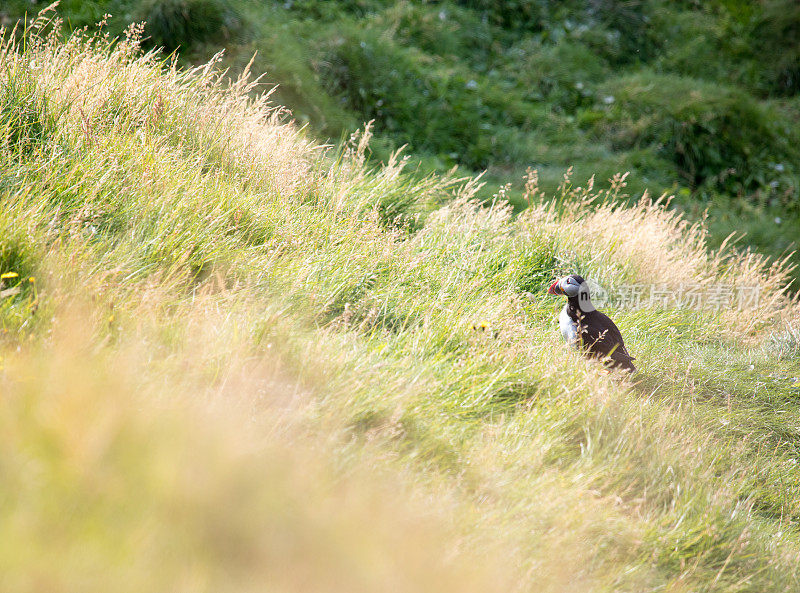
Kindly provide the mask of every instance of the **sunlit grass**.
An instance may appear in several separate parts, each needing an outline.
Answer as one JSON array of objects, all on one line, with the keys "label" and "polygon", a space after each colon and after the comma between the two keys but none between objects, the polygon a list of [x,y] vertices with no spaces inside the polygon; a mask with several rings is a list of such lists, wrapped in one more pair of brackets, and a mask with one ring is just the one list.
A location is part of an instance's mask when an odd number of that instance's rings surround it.
[{"label": "sunlit grass", "polygon": [[[251,100],[246,77],[228,87],[212,65],[186,72],[138,49],[134,30],[115,47],[100,38],[29,35],[25,49],[8,40],[0,52],[2,103],[27,107],[0,112],[5,140],[0,155],[0,289],[0,293],[3,474],[10,493],[0,505],[4,534],[0,560],[11,589],[248,590],[291,590],[784,591],[798,584],[797,387],[800,365],[790,346],[775,354],[774,341],[797,316],[797,305],[783,293],[788,267],[753,254],[707,250],[704,230],[648,199],[628,209],[614,204],[625,178],[615,177],[609,191],[576,186],[566,177],[556,196],[544,196],[531,174],[527,188],[531,208],[516,218],[500,193],[489,208],[473,201],[479,180],[413,176],[399,156],[377,171],[365,168],[368,128],[339,153],[310,143],[264,98]],[[553,320],[561,304],[543,293],[554,275],[577,270],[612,287],[621,283],[755,285],[760,291],[759,305],[745,311],[650,309],[613,311],[641,372],[633,381],[610,373],[561,345]],[[35,135],[28,122],[45,122]]]}]

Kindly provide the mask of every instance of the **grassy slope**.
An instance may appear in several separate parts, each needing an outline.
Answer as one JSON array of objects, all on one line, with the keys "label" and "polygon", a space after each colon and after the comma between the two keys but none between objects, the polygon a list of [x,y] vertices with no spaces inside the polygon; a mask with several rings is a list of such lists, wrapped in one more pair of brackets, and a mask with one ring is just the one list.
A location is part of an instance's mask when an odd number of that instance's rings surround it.
[{"label": "grassy slope", "polygon": [[[615,193],[575,187],[565,180],[557,199],[573,206],[557,209],[530,183],[531,208],[515,219],[503,201],[486,210],[473,204],[475,181],[409,176],[397,161],[374,171],[363,166],[368,133],[355,138],[341,155],[321,150],[249,95],[246,80],[224,91],[212,69],[174,70],[126,43],[112,50],[102,40],[32,38],[24,51],[7,45],[0,55],[0,215],[1,333],[0,476],[8,487],[0,502],[0,572],[8,590],[261,590],[267,581],[277,590],[784,591],[797,589],[799,547],[797,343],[784,324],[797,319],[797,308],[776,292],[787,272],[756,257],[707,253],[703,232],[654,204],[614,208]],[[762,287],[760,307],[743,312],[663,310],[613,311],[642,371],[635,382],[609,375],[561,345],[552,322],[560,303],[541,294],[552,276],[570,269],[593,275],[608,287],[638,281],[673,287],[720,283]]]},{"label": "grassy slope", "polygon": [[[676,194],[671,205],[698,221],[709,211],[709,243],[718,247],[732,231],[746,236],[741,241],[777,258],[794,249],[800,228],[799,111],[796,37],[800,23],[800,10],[794,0],[712,0],[708,2],[660,0],[515,0],[509,3],[480,0],[325,0],[265,0],[61,0],[58,11],[72,27],[92,26],[110,12],[109,28],[118,35],[129,22],[147,21],[148,43],[179,51],[181,64],[201,64],[225,47],[224,66],[237,75],[252,59],[252,71],[268,85],[278,84],[274,101],[289,108],[318,140],[339,142],[366,121],[375,120],[371,157],[385,161],[393,149],[407,143],[416,165],[427,171],[446,171],[457,164],[468,172],[488,169],[487,186],[478,196],[490,199],[495,187],[510,183],[509,197],[518,209],[524,206],[521,181],[529,166],[538,169],[542,187],[554,192],[564,171],[571,166],[581,184],[592,176],[603,185],[617,171],[630,171],[629,192],[637,199],[643,192]],[[0,10],[0,22],[13,22],[32,10],[29,0],[8,0]]]},{"label": "grassy slope", "polygon": [[[355,122],[376,120],[375,156],[384,159],[390,147],[407,143],[426,168],[443,171],[456,164],[476,172],[488,167],[490,186],[513,183],[509,196],[521,208],[522,179],[529,166],[538,169],[542,186],[553,192],[568,166],[582,183],[593,175],[602,184],[617,171],[630,171],[630,192],[637,197],[645,190],[677,194],[673,204],[697,221],[709,210],[711,240],[717,247],[730,232],[747,233],[744,242],[774,256],[783,256],[797,243],[799,179],[796,75],[790,75],[799,11],[787,0],[695,3],[654,0],[546,3],[535,0],[496,4],[473,0],[436,2],[340,0],[336,2],[231,3],[245,24],[238,37],[223,42],[231,53],[228,64],[239,69],[256,50],[255,70],[278,84],[278,101],[290,107],[319,137],[336,139]],[[221,41],[193,44],[196,55],[216,51]]]}]

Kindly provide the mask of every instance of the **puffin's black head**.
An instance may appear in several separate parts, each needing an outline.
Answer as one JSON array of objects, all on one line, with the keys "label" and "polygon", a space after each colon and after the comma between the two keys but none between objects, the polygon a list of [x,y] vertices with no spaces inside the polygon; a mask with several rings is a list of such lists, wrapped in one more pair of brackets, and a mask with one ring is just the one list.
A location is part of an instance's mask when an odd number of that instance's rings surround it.
[{"label": "puffin's black head", "polygon": [[595,310],[591,300],[589,286],[582,277],[576,274],[573,274],[557,280],[552,284],[548,290],[549,294],[561,295],[567,297],[571,306],[576,307],[585,313],[591,312]]},{"label": "puffin's black head", "polygon": [[558,279],[549,287],[548,294],[560,295],[570,297],[577,297],[582,286],[586,286],[585,281],[582,277],[576,274],[573,274],[568,276]]}]

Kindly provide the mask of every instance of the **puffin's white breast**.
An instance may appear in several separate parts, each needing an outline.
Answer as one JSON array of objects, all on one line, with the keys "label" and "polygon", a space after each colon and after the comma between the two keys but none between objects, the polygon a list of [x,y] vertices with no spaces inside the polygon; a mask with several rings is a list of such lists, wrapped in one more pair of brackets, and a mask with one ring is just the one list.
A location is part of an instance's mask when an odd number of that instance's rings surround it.
[{"label": "puffin's white breast", "polygon": [[562,335],[569,345],[576,348],[578,347],[578,330],[577,323],[569,317],[567,311],[569,305],[565,305],[559,316],[559,324]]}]

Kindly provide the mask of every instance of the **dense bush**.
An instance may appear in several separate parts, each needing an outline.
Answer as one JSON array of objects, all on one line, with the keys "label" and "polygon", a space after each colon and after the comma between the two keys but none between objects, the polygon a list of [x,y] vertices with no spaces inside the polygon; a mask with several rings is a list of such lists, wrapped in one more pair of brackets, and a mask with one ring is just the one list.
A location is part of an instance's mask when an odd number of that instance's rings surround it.
[{"label": "dense bush", "polygon": [[[652,27],[652,9],[648,0],[589,0],[571,3],[573,6],[563,8],[562,17],[572,38],[582,41],[596,53],[613,64],[622,65],[651,59],[660,46],[659,35]],[[573,17],[578,23],[573,23]]]},{"label": "dense bush", "polygon": [[140,19],[146,21],[146,33],[154,45],[164,48],[168,51],[174,51],[180,48],[190,48],[197,44],[227,38],[239,28],[238,17],[227,0],[147,0],[140,5],[138,12]]},{"label": "dense bush", "polygon": [[592,105],[595,100],[594,86],[608,74],[608,68],[600,58],[581,43],[565,40],[554,45],[531,42],[516,45],[510,53],[517,83],[526,98],[532,101],[546,101],[561,111],[573,112],[579,107]]},{"label": "dense bush", "polygon": [[332,93],[338,96],[349,108],[362,114],[365,119],[375,119],[377,131],[388,134],[400,144],[409,144],[414,150],[437,154],[470,167],[484,167],[494,160],[511,160],[518,145],[513,130],[503,129],[514,126],[527,127],[539,116],[534,107],[508,96],[485,79],[466,70],[442,65],[416,50],[404,48],[374,31],[355,27],[342,32],[328,43],[324,57],[318,63],[318,71]]},{"label": "dense bush", "polygon": [[276,6],[300,18],[318,20],[335,20],[341,17],[343,13],[349,13],[358,17],[362,17],[387,7],[394,3],[387,0],[328,0],[320,2],[319,0],[273,0],[268,3]]},{"label": "dense bush", "polygon": [[[653,61],[652,66],[661,72],[679,74],[706,80],[734,81],[737,76],[736,61],[732,59],[726,29],[719,19],[707,12],[687,11],[674,14],[662,14],[657,25],[663,36],[663,50]],[[697,56],[705,56],[700,61]]]},{"label": "dense bush", "polygon": [[[760,76],[763,86],[768,92],[781,95],[796,95],[800,90],[800,4],[795,0],[766,0],[763,11],[756,17],[752,34],[755,63],[759,67],[754,69]],[[770,56],[769,60],[760,60],[760,56]]]},{"label": "dense bush", "polygon": [[741,85],[760,95],[784,96],[795,95],[800,91],[800,4],[794,0],[732,1],[717,0],[692,6],[692,10],[681,12],[665,4],[660,7],[656,26],[669,39],[666,50],[667,68],[673,71]]},{"label": "dense bush", "polygon": [[457,0],[458,4],[477,11],[484,20],[502,29],[520,31],[542,31],[547,21],[550,1],[546,0]]},{"label": "dense bush", "polygon": [[382,13],[375,16],[372,27],[388,31],[394,39],[403,45],[418,48],[429,54],[460,60],[465,60],[482,65],[491,52],[496,32],[489,24],[481,20],[476,13],[458,6],[445,3],[420,5],[406,0],[390,6]]},{"label": "dense bush", "polygon": [[596,133],[609,138],[621,150],[653,144],[663,156],[672,160],[681,178],[693,188],[708,184],[715,188],[738,192],[752,191],[768,186],[790,170],[797,154],[784,128],[776,120],[777,114],[762,106],[747,94],[735,89],[680,77],[644,73],[611,80],[601,87],[602,98],[599,107],[604,115],[595,125]]}]

